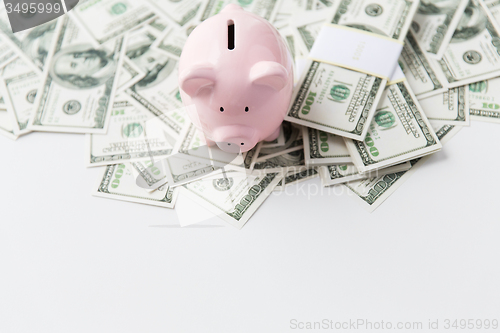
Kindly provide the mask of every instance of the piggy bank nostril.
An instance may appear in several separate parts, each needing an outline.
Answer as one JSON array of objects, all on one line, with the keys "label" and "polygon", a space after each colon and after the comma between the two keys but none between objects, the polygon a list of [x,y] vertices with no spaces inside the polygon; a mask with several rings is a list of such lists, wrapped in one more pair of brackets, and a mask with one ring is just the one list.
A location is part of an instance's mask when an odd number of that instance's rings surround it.
[{"label": "piggy bank nostril", "polygon": [[244,143],[241,143],[241,145],[244,145]]},{"label": "piggy bank nostril", "polygon": [[224,108],[222,107],[220,107],[220,111],[223,112],[224,110]]},{"label": "piggy bank nostril", "polygon": [[248,112],[249,110],[249,108],[247,107],[245,107],[245,112]]}]

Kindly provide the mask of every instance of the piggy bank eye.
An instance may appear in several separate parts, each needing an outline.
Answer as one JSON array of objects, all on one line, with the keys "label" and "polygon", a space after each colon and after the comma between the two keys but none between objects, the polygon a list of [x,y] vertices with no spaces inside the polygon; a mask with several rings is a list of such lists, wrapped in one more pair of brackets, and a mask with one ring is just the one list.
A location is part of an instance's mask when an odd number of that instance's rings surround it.
[{"label": "piggy bank eye", "polygon": [[224,110],[224,108],[222,107],[220,107],[220,111],[223,112]]},{"label": "piggy bank eye", "polygon": [[247,107],[245,107],[245,112],[248,112],[249,110],[249,108]]}]

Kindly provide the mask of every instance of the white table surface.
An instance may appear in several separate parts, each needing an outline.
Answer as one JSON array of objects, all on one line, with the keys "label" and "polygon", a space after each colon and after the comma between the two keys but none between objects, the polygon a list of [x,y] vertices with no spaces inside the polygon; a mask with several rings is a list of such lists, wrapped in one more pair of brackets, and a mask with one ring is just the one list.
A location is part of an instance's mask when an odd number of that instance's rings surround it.
[{"label": "white table surface", "polygon": [[[90,193],[103,169],[84,167],[84,137],[80,135],[34,133],[13,141],[0,137],[1,160],[0,169],[0,332],[121,332],[279,332],[312,331],[298,328],[297,324],[325,320],[344,322],[362,319],[374,322],[422,322],[425,333],[429,320],[438,320],[442,332],[445,319],[500,319],[500,220],[499,216],[500,160],[500,125],[473,122],[471,127],[465,128],[423,166],[373,213],[368,213],[348,195],[303,193],[272,194],[241,231],[227,225],[218,228],[216,220],[205,222],[203,226],[180,228],[175,210],[93,197]],[[305,183],[319,185],[319,178]]]}]

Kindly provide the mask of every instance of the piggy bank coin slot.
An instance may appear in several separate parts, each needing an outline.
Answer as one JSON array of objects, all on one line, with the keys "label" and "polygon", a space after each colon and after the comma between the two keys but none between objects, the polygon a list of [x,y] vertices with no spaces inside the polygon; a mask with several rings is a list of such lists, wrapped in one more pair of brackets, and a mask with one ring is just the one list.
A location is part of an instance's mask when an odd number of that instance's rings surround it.
[{"label": "piggy bank coin slot", "polygon": [[234,35],[234,29],[235,29],[233,20],[229,20],[227,21],[228,25],[228,48],[229,50],[233,50],[235,41],[234,40],[235,36]]}]

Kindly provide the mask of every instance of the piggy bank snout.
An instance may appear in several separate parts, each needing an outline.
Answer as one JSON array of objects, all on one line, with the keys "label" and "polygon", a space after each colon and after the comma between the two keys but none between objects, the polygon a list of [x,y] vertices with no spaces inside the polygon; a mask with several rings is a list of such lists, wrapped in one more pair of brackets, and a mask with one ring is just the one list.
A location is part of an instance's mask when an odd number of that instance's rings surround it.
[{"label": "piggy bank snout", "polygon": [[221,128],[214,133],[214,140],[219,148],[225,152],[234,153],[245,152],[253,148],[257,144],[258,140],[256,131],[252,128],[245,126],[236,125],[234,126],[228,126]]},{"label": "piggy bank snout", "polygon": [[234,138],[228,138],[223,141],[216,141],[217,146],[222,150],[229,153],[236,153],[245,152],[251,149],[255,146],[257,142],[246,138],[242,138],[240,137]]},{"label": "piggy bank snout", "polygon": [[[244,142],[243,145],[240,143],[222,141],[218,141],[217,143],[216,141],[217,146],[222,150],[229,153],[233,153],[237,154],[238,153],[247,151],[248,150],[244,150]],[[233,141],[242,141],[237,139]]]}]

